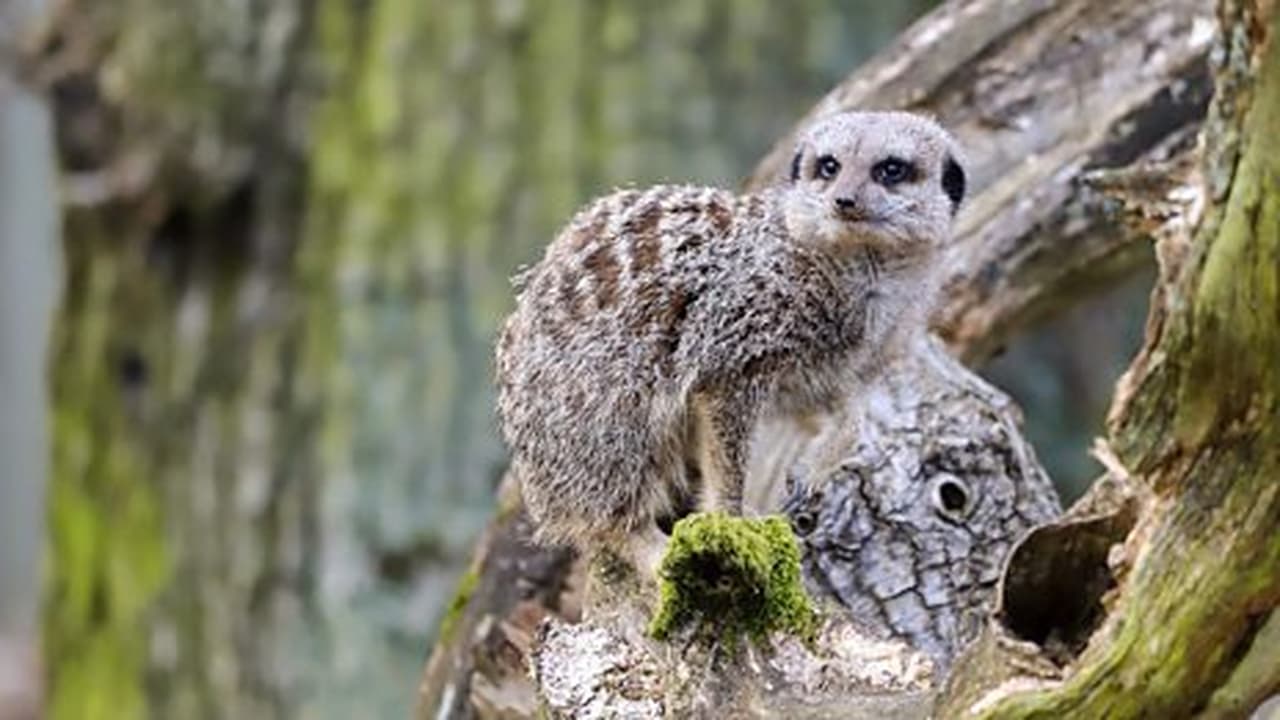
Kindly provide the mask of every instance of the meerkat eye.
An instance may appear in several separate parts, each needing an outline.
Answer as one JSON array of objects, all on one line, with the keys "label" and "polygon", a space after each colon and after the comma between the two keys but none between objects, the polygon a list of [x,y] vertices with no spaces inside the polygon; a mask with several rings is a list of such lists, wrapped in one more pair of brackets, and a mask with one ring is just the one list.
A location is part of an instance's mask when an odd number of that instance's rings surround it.
[{"label": "meerkat eye", "polygon": [[915,165],[905,160],[894,157],[890,157],[876,163],[871,170],[871,178],[877,183],[887,187],[914,180],[917,173]]},{"label": "meerkat eye", "polygon": [[948,156],[945,161],[941,180],[943,189],[951,202],[953,216],[957,211],[965,195],[966,185],[966,177],[963,169],[952,156]]},{"label": "meerkat eye", "polygon": [[830,180],[836,177],[841,168],[841,164],[831,155],[824,155],[819,157],[815,166],[815,177],[825,180]]}]

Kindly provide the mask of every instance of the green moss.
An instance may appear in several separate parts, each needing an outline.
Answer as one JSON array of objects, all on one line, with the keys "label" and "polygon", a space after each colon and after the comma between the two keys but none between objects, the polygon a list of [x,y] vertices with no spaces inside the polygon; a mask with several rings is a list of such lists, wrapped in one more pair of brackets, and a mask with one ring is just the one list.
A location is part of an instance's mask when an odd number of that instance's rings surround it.
[{"label": "green moss", "polygon": [[441,622],[438,642],[443,645],[450,642],[453,634],[459,626],[461,619],[478,583],[480,573],[473,567],[462,576]]},{"label": "green moss", "polygon": [[[128,396],[121,392],[115,365],[100,360],[117,352],[116,348],[142,348],[157,373],[165,356],[149,329],[163,324],[136,321],[140,318],[154,318],[172,303],[147,303],[161,291],[135,274],[138,243],[107,244],[103,228],[82,214],[68,215],[67,274],[70,279],[53,335],[51,453],[48,513],[49,546],[43,588],[43,648],[48,674],[47,715],[52,718],[138,717],[147,715],[144,677],[147,667],[146,623],[155,603],[171,579],[173,569],[163,521],[164,500],[150,449],[140,433],[138,415],[129,413]],[[114,323],[116,316],[132,318],[133,323]]]},{"label": "green moss", "polygon": [[817,614],[802,587],[799,548],[786,520],[778,516],[751,520],[719,513],[693,514],[676,523],[667,552],[660,567],[660,604],[648,631],[654,637],[663,640],[682,627],[695,624],[694,634],[704,638],[717,637],[733,645],[743,633],[758,642],[777,629],[810,639],[817,626]]}]

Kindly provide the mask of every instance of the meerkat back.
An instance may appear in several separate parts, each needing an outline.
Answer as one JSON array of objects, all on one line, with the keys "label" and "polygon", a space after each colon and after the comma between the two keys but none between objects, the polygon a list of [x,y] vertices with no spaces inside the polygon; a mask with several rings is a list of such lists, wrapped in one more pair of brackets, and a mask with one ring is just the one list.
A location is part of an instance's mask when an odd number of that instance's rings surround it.
[{"label": "meerkat back", "polygon": [[728,232],[734,198],[728,192],[684,186],[660,186],[644,191],[624,190],[600,199],[584,208],[553,241],[540,262],[517,279],[517,307],[501,332],[497,350],[500,425],[513,453],[513,466],[542,538],[555,542],[622,541],[630,534],[646,529],[684,487],[684,409],[680,401],[680,369],[675,364],[676,345],[689,298],[681,287],[680,269],[670,254],[687,259],[704,250],[681,242],[692,237],[707,242]]}]

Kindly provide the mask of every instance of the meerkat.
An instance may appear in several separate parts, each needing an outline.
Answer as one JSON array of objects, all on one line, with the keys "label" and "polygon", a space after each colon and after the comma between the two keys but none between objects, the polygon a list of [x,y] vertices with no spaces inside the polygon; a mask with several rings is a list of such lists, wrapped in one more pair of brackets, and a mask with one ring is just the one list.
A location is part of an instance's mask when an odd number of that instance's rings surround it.
[{"label": "meerkat", "polygon": [[496,351],[499,421],[525,501],[542,539],[587,549],[610,548],[652,577],[667,542],[656,521],[692,489],[690,475],[700,476],[698,509],[740,514],[749,440],[757,421],[771,414],[796,416],[830,410],[882,370],[913,329],[923,331],[937,282],[935,266],[965,192],[965,177],[954,138],[927,118],[894,111],[831,115],[802,133],[786,180],[763,192],[741,195],[713,188],[674,185],[615,192],[584,207],[549,245],[542,260],[516,278],[517,304],[499,335]]}]

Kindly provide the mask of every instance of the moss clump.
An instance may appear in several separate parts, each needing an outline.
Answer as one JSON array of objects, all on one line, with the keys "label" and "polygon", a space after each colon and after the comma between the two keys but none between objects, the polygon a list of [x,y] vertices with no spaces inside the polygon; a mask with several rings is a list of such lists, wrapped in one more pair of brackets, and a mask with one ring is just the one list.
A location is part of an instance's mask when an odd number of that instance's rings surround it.
[{"label": "moss clump", "polygon": [[758,643],[774,630],[783,630],[810,640],[817,626],[817,614],[802,587],[799,548],[786,519],[777,516],[758,519],[739,518],[719,513],[689,515],[675,524],[670,543],[659,570],[660,588],[659,606],[648,630],[654,638],[665,639],[678,629],[696,623],[695,635],[707,639],[717,637],[733,646],[743,633]]}]

